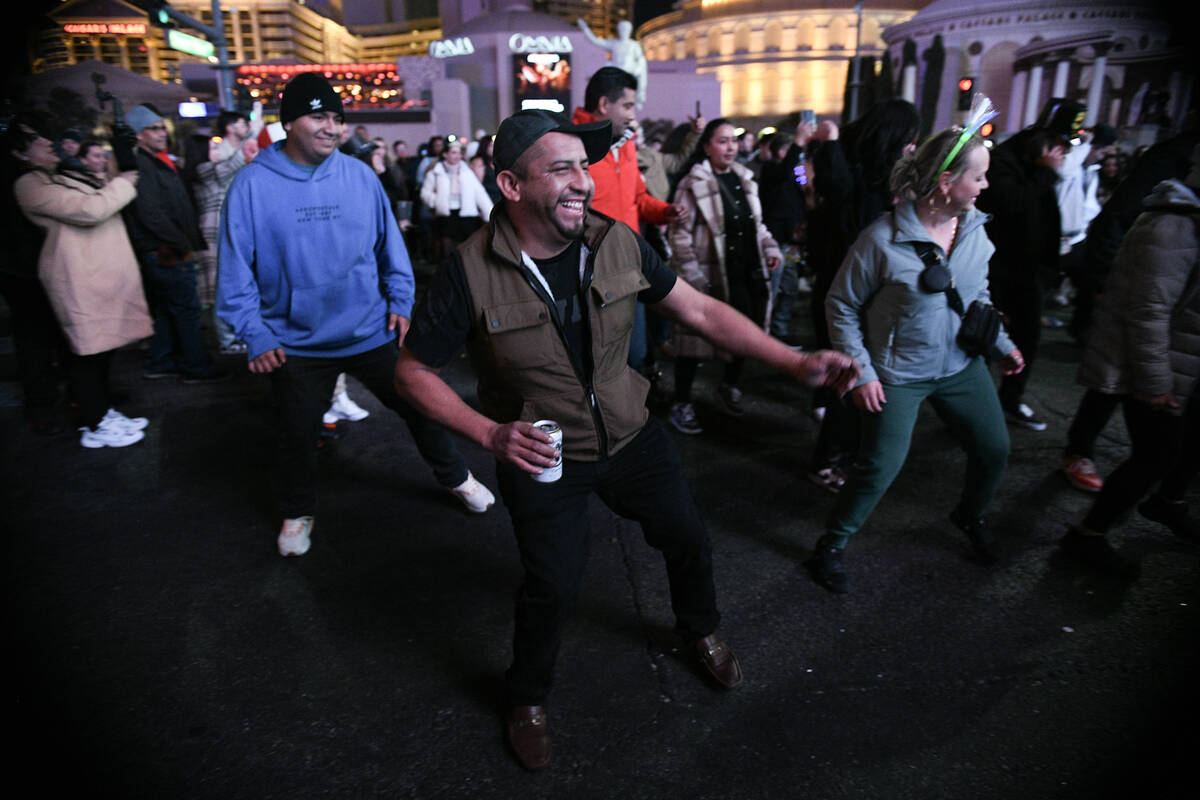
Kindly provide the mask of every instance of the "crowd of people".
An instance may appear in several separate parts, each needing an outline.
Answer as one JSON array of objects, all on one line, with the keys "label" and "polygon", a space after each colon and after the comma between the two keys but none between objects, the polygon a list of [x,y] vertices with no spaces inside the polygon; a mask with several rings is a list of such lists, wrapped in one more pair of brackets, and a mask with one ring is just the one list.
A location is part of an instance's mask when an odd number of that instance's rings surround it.
[{"label": "crowd of people", "polygon": [[[710,541],[667,428],[702,436],[708,407],[693,396],[702,361],[723,361],[713,409],[734,418],[753,411],[741,383],[747,358],[757,360],[813,387],[812,415],[821,426],[806,478],[836,496],[807,566],[816,582],[835,594],[850,591],[845,550],[904,466],[921,405],[927,400],[967,453],[962,494],[949,516],[984,562],[995,561],[1000,537],[984,516],[1004,476],[1012,426],[1035,432],[1047,429],[1026,389],[1049,308],[1070,294],[1070,334],[1083,347],[1079,380],[1085,388],[1060,467],[1071,487],[1097,494],[1093,508],[1061,540],[1062,551],[1085,567],[1127,580],[1138,574],[1107,536],[1132,507],[1192,542],[1200,538],[1184,499],[1199,468],[1200,386],[1200,133],[1195,125],[1133,159],[1121,154],[1112,129],[1080,130],[1081,105],[1055,100],[1036,123],[993,148],[979,130],[996,112],[979,96],[963,124],[920,138],[921,116],[904,100],[886,100],[843,127],[802,114],[760,138],[726,118],[692,118],[649,135],[637,120],[638,80],[613,65],[597,70],[573,116],[525,109],[502,121],[496,135],[435,136],[414,149],[347,126],[340,96],[317,72],[295,76],[283,93],[277,124],[230,110],[171,154],[166,119],[150,104],[133,107],[107,141],[45,129],[32,113],[6,120],[4,218],[9,245],[0,282],[12,318],[27,419],[36,433],[57,434],[58,368],[63,367],[82,447],[124,447],[140,441],[152,421],[118,412],[109,376],[113,350],[141,343],[144,379],[203,384],[230,378],[217,353],[270,380],[280,446],[276,469],[280,555],[301,556],[312,547],[317,503],[317,447],[324,430],[369,414],[347,394],[347,374],[404,420],[435,481],[473,513],[486,513],[496,496],[469,471],[452,433],[495,455],[498,490],[510,515],[525,575],[517,597],[506,731],[509,745],[524,767],[542,769],[552,758],[546,704],[562,635],[588,558],[588,496],[641,525],[647,542],[664,555],[677,631],[714,682],[730,690],[742,682],[741,664],[720,634]],[[1133,443],[1128,459],[1105,480],[1092,461],[1093,442],[1119,406]],[[478,382],[478,406],[465,403],[438,373],[465,349]],[[661,425],[646,406],[666,358],[673,362],[669,412]],[[412,257],[438,265],[419,301]],[[806,287],[812,314],[793,314]]]}]

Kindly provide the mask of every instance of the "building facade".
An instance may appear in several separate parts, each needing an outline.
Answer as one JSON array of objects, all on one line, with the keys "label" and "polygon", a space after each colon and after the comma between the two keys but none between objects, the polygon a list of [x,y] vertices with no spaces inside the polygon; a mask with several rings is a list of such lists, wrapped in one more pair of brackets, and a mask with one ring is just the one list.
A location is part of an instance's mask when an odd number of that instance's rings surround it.
[{"label": "building facade", "polygon": [[[421,19],[381,26],[360,36],[333,18],[341,16],[341,0],[318,6],[324,13],[299,0],[238,0],[222,8],[229,59],[234,63],[351,63],[391,61],[402,55],[426,55],[430,43],[441,36],[436,19]],[[94,59],[162,81],[178,81],[181,63],[200,63],[204,60],[166,47],[161,29],[149,24],[145,10],[123,0],[77,0],[65,3],[50,14],[55,26],[43,32],[32,68],[37,73]],[[171,6],[209,25],[212,21],[211,0],[174,0]]]},{"label": "building facade", "polygon": [[1055,97],[1083,101],[1088,109],[1085,124],[1108,123],[1121,130],[1124,138],[1141,144],[1180,126],[1195,94],[1194,61],[1181,46],[1173,45],[1173,28],[1162,7],[1152,3],[1096,0],[935,0],[907,21],[893,25],[883,32],[901,95],[934,113],[934,130],[957,122],[961,115],[954,100],[960,78],[974,78],[974,89],[988,95],[1002,113],[995,125],[1006,135],[1032,124],[1047,99]]},{"label": "building facade", "polygon": [[911,18],[928,0],[899,0],[863,3],[860,15],[854,2],[830,0],[681,0],[672,13],[650,20],[639,28],[638,35],[649,62],[694,59],[699,73],[715,75],[721,86],[720,114],[741,119],[778,117],[800,109],[812,109],[820,116],[840,115],[849,67],[856,50],[862,55],[880,57],[887,51],[882,31]]}]

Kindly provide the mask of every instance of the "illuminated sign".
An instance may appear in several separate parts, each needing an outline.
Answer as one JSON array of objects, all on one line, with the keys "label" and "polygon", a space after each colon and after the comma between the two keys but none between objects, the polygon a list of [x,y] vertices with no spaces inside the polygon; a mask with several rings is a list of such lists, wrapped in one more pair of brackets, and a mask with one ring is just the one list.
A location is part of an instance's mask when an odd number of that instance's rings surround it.
[{"label": "illuminated sign", "polygon": [[434,58],[446,58],[473,54],[475,50],[469,37],[461,37],[453,39],[447,39],[430,42],[429,53]]},{"label": "illuminated sign", "polygon": [[167,47],[202,58],[209,58],[214,56],[215,48],[212,43],[204,39],[184,33],[174,29],[168,29],[166,39]]},{"label": "illuminated sign", "polygon": [[569,53],[574,51],[568,35],[545,36],[545,35],[532,36],[516,33],[509,38],[509,47],[511,52],[516,53],[547,52]]},{"label": "illuminated sign", "polygon": [[514,84],[514,106],[519,109],[534,108],[563,112],[570,105],[571,68],[568,56],[564,54],[538,52],[512,55]]},{"label": "illuminated sign", "polygon": [[286,78],[291,75],[307,72],[324,72],[326,78],[332,78],[334,73],[364,73],[384,72],[394,75],[395,64],[386,62],[375,63],[310,64],[247,64],[239,66],[236,71],[240,74],[269,74],[282,75]]},{"label": "illuminated sign", "polygon": [[68,33],[77,34],[99,34],[122,35],[146,35],[146,23],[70,23],[63,25],[63,30]]}]

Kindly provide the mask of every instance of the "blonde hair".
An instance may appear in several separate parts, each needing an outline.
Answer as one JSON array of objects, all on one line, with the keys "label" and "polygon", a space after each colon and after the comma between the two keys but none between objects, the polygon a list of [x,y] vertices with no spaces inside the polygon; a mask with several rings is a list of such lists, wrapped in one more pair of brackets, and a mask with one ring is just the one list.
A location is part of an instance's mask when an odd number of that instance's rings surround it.
[{"label": "blonde hair", "polygon": [[889,184],[893,195],[902,201],[917,201],[929,196],[937,187],[941,172],[948,172],[950,182],[958,180],[966,170],[968,156],[978,147],[984,146],[984,139],[977,134],[971,136],[944,171],[938,169],[957,142],[963,131],[955,127],[932,135],[913,153],[903,156],[895,165],[892,171]]}]

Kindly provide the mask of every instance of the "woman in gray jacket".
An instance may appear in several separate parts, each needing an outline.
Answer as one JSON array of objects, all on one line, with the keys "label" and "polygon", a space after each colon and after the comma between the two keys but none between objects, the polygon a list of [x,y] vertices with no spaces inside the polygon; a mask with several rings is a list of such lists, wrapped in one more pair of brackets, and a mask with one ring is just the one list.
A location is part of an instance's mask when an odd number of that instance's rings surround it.
[{"label": "woman in gray jacket", "polygon": [[[818,583],[837,594],[849,591],[842,557],[847,541],[862,526],[900,470],[906,458],[920,405],[926,400],[959,436],[968,456],[965,485],[959,504],[950,517],[968,535],[978,554],[987,560],[994,557],[981,519],[1001,479],[1009,450],[1009,438],[994,384],[984,358],[968,356],[956,343],[962,320],[945,293],[924,290],[920,277],[927,265],[917,250],[931,248],[950,272],[964,308],[977,300],[988,303],[988,261],[994,249],[983,228],[987,217],[973,206],[986,184],[989,154],[981,138],[969,131],[950,129],[931,136],[914,154],[903,157],[892,171],[892,189],[899,201],[895,209],[865,229],[853,245],[834,280],[825,303],[832,346],[854,357],[864,370],[851,398],[862,414],[861,444],[847,481],[827,519],[826,530],[807,565]],[[992,350],[1005,374],[1015,374],[1025,366],[1022,356],[1002,329]]]}]

